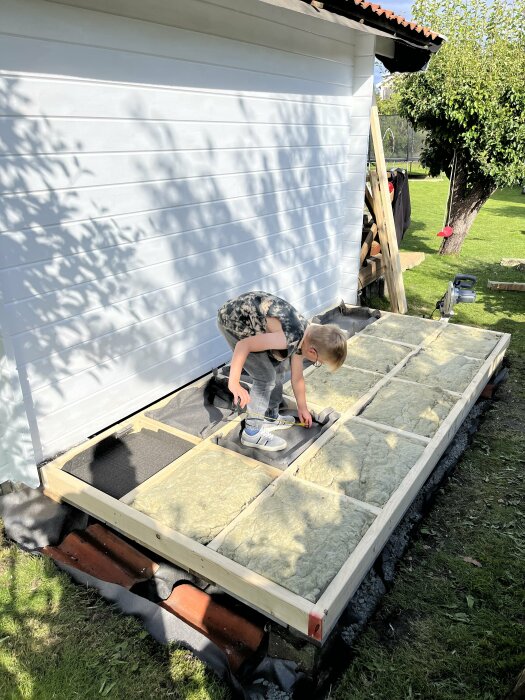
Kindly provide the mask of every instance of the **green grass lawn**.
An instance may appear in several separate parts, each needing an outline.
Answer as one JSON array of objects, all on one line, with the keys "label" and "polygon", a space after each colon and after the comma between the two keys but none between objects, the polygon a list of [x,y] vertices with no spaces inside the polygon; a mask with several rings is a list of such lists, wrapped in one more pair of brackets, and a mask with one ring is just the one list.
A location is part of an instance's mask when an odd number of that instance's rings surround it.
[{"label": "green grass lawn", "polygon": [[[486,279],[519,280],[523,274],[498,266],[502,257],[525,257],[525,198],[518,190],[498,192],[480,213],[459,257],[437,256],[447,184],[445,180],[418,179],[410,182],[414,222],[402,248],[428,253],[424,264],[404,274],[410,313],[428,315],[456,272],[477,274],[478,302],[456,306],[458,322],[514,333],[510,350],[511,372],[500,398],[490,410],[473,444],[459,465],[455,476],[444,488],[399,571],[393,590],[385,598],[371,625],[358,642],[348,670],[331,697],[361,700],[419,698],[426,700],[467,700],[501,698],[525,663],[524,591],[525,571],[524,511],[525,507],[523,422],[525,418],[525,398],[523,384],[525,329],[525,294],[487,291]],[[93,593],[74,584],[50,562],[30,555],[0,540],[0,698],[40,700],[107,697],[128,700],[151,697],[196,700],[221,700],[229,694],[189,653],[156,644],[133,618],[122,616]],[[482,566],[465,561],[469,557]]]},{"label": "green grass lawn", "polygon": [[457,305],[455,321],[513,334],[508,356],[511,373],[454,474],[442,490],[401,565],[392,590],[384,598],[372,622],[356,644],[348,670],[332,696],[338,700],[401,700],[416,698],[423,700],[499,700],[509,692],[518,673],[525,667],[525,474],[525,392],[523,381],[525,366],[525,293],[489,291],[486,287],[487,280],[524,281],[525,274],[499,266],[502,257],[525,258],[525,197],[516,189],[497,192],[480,212],[459,256],[437,256],[448,181],[420,180],[410,182],[413,212],[412,225],[402,244],[402,249],[427,253],[424,263],[404,274],[410,314],[428,316],[456,273],[470,273],[477,276],[477,302]]},{"label": "green grass lawn", "polygon": [[134,618],[121,615],[94,592],[76,585],[47,558],[33,556],[2,540],[0,534],[0,699],[7,700],[95,699],[105,697],[126,700],[145,698],[171,698],[175,700],[226,700],[230,695],[204,668],[202,664],[186,651],[168,648],[156,643]]}]

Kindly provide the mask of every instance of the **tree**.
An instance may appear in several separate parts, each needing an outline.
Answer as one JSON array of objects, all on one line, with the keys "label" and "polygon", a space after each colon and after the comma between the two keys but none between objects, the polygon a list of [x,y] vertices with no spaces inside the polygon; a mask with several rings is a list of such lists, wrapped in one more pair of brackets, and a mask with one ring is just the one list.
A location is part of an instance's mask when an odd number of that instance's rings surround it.
[{"label": "tree", "polygon": [[391,82],[390,87],[391,92],[389,96],[385,98],[381,98],[380,94],[376,94],[376,104],[380,115],[398,115],[400,107],[399,103],[400,101],[400,95],[398,85],[403,76],[396,74],[390,75],[389,73]]},{"label": "tree", "polygon": [[405,76],[400,86],[400,111],[416,128],[427,132],[421,160],[433,176],[445,171],[450,180],[449,215],[448,224],[454,228],[454,234],[442,243],[440,254],[458,253],[479,210],[497,188],[522,184],[525,180],[525,0],[461,0],[416,0],[412,13],[418,22],[444,35],[447,39],[439,52],[432,57],[426,71]]}]

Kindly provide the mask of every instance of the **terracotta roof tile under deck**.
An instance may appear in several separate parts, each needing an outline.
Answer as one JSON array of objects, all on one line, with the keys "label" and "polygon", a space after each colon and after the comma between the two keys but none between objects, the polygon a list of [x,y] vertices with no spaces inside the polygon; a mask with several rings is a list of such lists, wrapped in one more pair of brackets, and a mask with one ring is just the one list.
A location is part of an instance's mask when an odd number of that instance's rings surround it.
[{"label": "terracotta roof tile under deck", "polygon": [[[59,545],[43,547],[41,552],[56,561],[75,568],[101,580],[130,589],[136,584],[152,578],[160,566],[123,540],[111,530],[96,522],[83,531],[69,533]],[[158,604],[213,641],[226,654],[233,672],[237,671],[244,662],[252,658],[258,651],[265,637],[264,625],[255,624],[241,615],[214,601],[210,595],[193,585],[184,582],[174,586],[170,597]]]}]

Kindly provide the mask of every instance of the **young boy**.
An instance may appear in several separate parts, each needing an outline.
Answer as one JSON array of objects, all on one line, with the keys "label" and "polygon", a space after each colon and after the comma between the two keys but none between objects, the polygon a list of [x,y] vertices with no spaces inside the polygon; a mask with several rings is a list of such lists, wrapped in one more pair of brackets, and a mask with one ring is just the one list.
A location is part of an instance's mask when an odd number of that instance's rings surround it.
[{"label": "young boy", "polygon": [[[311,427],[312,417],[307,407],[303,369],[303,360],[308,360],[319,365],[326,364],[332,371],[338,369],[345,361],[347,348],[345,334],[334,324],[321,325],[310,324],[288,302],[271,294],[260,291],[246,293],[226,302],[218,311],[218,326],[233,351],[228,386],[234,398],[234,403],[243,408],[248,405],[245,431],[241,434],[241,443],[247,446],[267,451],[278,451],[286,448],[286,441],[273,433],[274,431],[293,427],[294,417],[279,415],[278,409],[281,401],[284,372],[284,360],[289,359],[291,367],[291,382],[297,404],[300,421]],[[250,393],[241,386],[240,379],[243,366],[254,380]]]}]

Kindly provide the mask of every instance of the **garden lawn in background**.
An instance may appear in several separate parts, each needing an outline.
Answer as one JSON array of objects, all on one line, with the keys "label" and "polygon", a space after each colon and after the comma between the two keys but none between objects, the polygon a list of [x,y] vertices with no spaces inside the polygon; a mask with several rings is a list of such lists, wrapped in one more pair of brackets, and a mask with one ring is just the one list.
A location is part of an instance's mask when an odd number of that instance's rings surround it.
[{"label": "garden lawn in background", "polygon": [[477,302],[457,305],[454,321],[513,334],[507,356],[511,372],[452,477],[439,492],[432,510],[428,513],[401,564],[391,591],[386,595],[364,634],[357,640],[349,668],[330,697],[340,700],[401,700],[416,698],[423,700],[500,700],[508,693],[525,664],[525,387],[525,293],[489,291],[486,287],[487,280],[524,281],[524,274],[499,265],[501,258],[525,258],[525,196],[517,189],[496,192],[479,214],[459,256],[437,256],[440,240],[435,234],[442,228],[448,180],[411,180],[412,225],[401,246],[403,250],[426,252],[425,262],[404,274],[410,315],[428,315],[457,272],[477,275]]}]

